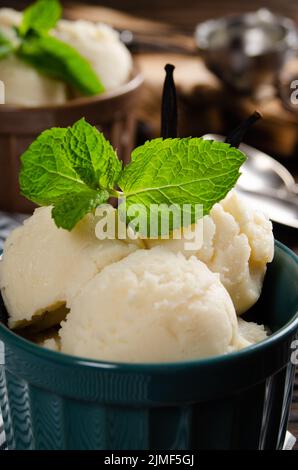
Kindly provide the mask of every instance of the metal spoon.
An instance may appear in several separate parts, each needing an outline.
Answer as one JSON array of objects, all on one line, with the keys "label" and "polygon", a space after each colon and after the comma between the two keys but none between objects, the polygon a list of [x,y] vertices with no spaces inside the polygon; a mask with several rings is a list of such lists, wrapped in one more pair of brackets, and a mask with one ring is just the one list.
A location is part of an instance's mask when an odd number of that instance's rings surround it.
[{"label": "metal spoon", "polygon": [[[298,228],[298,185],[289,171],[282,165],[273,158],[254,148],[245,144],[240,144],[240,150],[247,155],[247,159],[241,170],[242,174],[237,183],[236,190],[253,205],[262,210],[274,221],[291,227]],[[202,138],[213,140],[222,141],[226,140],[223,136],[214,134],[207,134]]]}]

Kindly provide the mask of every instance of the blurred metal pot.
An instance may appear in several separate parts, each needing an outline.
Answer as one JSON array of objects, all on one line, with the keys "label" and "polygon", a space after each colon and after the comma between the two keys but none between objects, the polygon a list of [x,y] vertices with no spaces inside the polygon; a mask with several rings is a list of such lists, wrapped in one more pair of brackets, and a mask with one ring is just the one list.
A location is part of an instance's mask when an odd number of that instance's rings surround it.
[{"label": "blurred metal pot", "polygon": [[243,92],[250,92],[262,84],[272,83],[278,71],[287,57],[289,52],[294,50],[298,46],[297,32],[294,22],[287,18],[275,15],[266,9],[261,9],[257,11],[237,16],[229,16],[215,20],[210,20],[198,25],[195,32],[195,37],[197,46],[208,67],[229,85]]}]

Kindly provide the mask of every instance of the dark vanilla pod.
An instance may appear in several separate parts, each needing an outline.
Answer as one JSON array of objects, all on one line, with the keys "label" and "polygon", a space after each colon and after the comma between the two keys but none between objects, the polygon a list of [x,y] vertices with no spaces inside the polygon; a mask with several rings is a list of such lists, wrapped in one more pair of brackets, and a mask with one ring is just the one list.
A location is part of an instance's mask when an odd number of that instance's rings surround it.
[{"label": "dark vanilla pod", "polygon": [[257,111],[256,110],[253,114],[246,119],[229,134],[226,138],[225,142],[229,144],[233,147],[238,148],[247,132],[254,123],[261,118],[262,118],[262,115]]},{"label": "dark vanilla pod", "polygon": [[169,138],[173,138],[177,137],[177,102],[176,89],[174,81],[173,74],[175,67],[171,64],[167,64],[165,67],[166,75],[164,83],[163,90],[161,112],[161,135],[164,139]]},{"label": "dark vanilla pod", "polygon": [[[161,135],[164,139],[177,137],[177,100],[176,89],[173,74],[175,66],[171,64],[167,64],[165,67],[166,75],[163,88],[161,112]],[[227,136],[225,142],[230,144],[233,147],[238,148],[250,127],[258,120],[263,117],[257,110],[253,114],[246,119]]]}]

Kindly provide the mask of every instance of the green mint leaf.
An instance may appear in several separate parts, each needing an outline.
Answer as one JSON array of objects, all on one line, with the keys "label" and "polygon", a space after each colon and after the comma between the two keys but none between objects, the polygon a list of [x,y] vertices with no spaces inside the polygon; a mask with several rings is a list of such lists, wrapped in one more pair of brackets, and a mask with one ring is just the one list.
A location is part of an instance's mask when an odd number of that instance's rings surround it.
[{"label": "green mint leaf", "polygon": [[[134,150],[131,163],[124,169],[118,183],[123,192],[126,199],[126,210],[133,204],[143,204],[147,209],[147,214],[143,215],[148,217],[150,204],[175,204],[181,206],[185,204],[192,204],[191,217],[192,223],[196,222],[195,204],[203,204],[203,215],[208,214],[215,203],[223,199],[234,186],[240,174],[239,169],[246,158],[243,153],[227,144],[220,142],[207,141],[199,138],[169,139],[164,140],[159,138],[148,142]],[[176,228],[172,223],[170,229]]]},{"label": "green mint leaf", "polygon": [[0,31],[0,59],[2,59],[6,57],[12,52],[14,51],[14,44],[7,38],[6,38],[4,34]]},{"label": "green mint leaf", "polygon": [[[162,235],[182,225],[196,222],[199,217],[209,213],[213,205],[223,199],[235,184],[240,174],[239,170],[246,157],[242,152],[226,143],[201,140],[200,138],[170,139],[155,139],[134,150],[131,163],[123,170],[111,146],[96,129],[82,119],[69,128],[65,129],[56,128],[43,132],[21,157],[20,187],[23,195],[40,205],[53,205],[53,217],[57,226],[71,230],[81,218],[107,200],[111,195],[124,196],[126,204],[120,204],[120,214],[126,211],[128,221],[137,232],[147,228],[153,203],[158,219],[157,235]],[[175,216],[180,214],[185,203],[191,219],[176,221]],[[168,215],[169,205],[176,214],[170,218],[170,226],[165,229],[161,221]],[[138,206],[139,214],[127,213],[133,205]],[[120,193],[113,188],[117,183],[124,193]],[[203,206],[203,211],[197,212],[197,205]]]},{"label": "green mint leaf", "polygon": [[103,203],[107,201],[109,197],[109,193],[105,190],[98,191],[87,189],[78,193],[73,193],[67,194],[57,200],[52,211],[52,216],[58,228],[59,227],[71,231],[79,221],[87,214]]},{"label": "green mint leaf", "polygon": [[89,62],[78,53],[74,48],[51,36],[31,37],[23,41],[18,51],[19,57],[36,68],[40,72],[48,76],[64,81],[78,90],[85,95],[97,95],[105,90]]},{"label": "green mint leaf", "polygon": [[96,189],[99,187],[112,189],[117,182],[122,169],[122,164],[118,159],[116,153],[111,145],[97,129],[86,122],[85,119],[82,119],[69,128],[66,134],[65,142],[69,160],[73,168],[84,182],[90,187]]},{"label": "green mint leaf", "polygon": [[19,29],[19,34],[24,37],[30,31],[41,34],[48,32],[50,29],[54,28],[56,24],[61,17],[62,12],[62,8],[58,0],[39,0],[24,10],[23,19]]},{"label": "green mint leaf", "polygon": [[63,196],[68,193],[79,193],[87,188],[87,187],[73,168],[65,150],[65,137],[68,129],[54,128],[53,129],[45,131],[34,141],[21,157],[21,169],[19,178],[21,193],[27,198],[40,205],[50,205]]}]

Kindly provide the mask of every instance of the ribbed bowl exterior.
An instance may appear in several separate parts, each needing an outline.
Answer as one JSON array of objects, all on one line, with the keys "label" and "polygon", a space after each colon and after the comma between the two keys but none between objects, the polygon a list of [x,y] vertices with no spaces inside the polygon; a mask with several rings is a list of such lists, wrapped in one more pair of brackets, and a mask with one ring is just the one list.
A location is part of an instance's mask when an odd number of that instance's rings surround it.
[{"label": "ribbed bowl exterior", "polygon": [[9,449],[98,449],[115,450],[144,449],[148,450],[219,449],[282,449],[286,430],[294,380],[295,368],[290,359],[293,353],[293,340],[297,338],[298,322],[298,266],[297,257],[277,242],[274,261],[268,270],[261,300],[256,308],[257,313],[263,312],[262,319],[271,318],[266,323],[275,333],[268,339],[241,352],[219,357],[185,363],[136,365],[102,363],[68,356],[45,350],[18,337],[1,324],[0,338],[5,344],[5,363],[0,368],[0,398],[7,440]]}]

